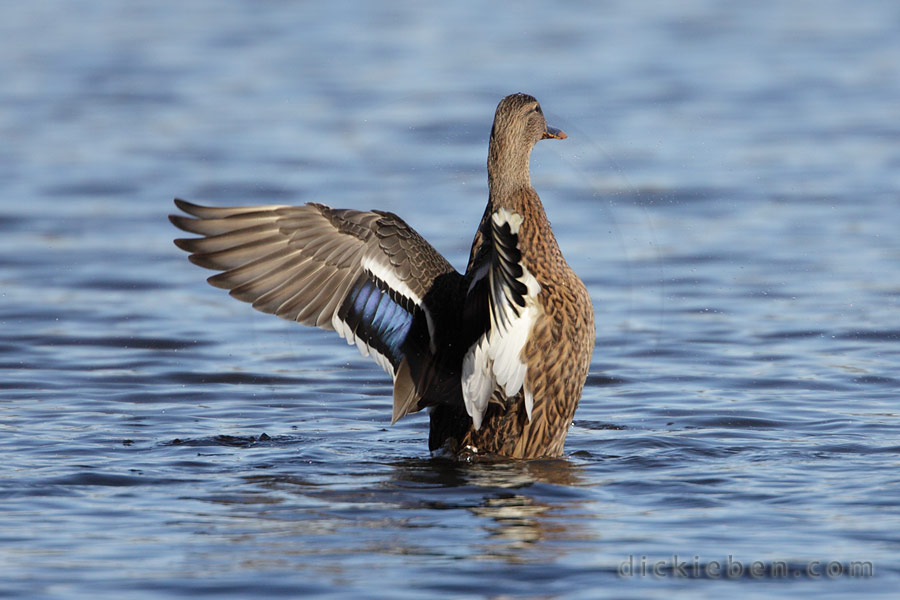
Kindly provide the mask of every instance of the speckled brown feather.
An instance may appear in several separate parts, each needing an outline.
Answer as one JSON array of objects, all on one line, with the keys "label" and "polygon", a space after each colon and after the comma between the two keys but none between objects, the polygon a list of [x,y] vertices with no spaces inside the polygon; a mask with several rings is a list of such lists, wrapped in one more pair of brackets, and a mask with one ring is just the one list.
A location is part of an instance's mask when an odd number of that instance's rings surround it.
[{"label": "speckled brown feather", "polygon": [[496,389],[483,426],[477,432],[471,427],[461,443],[477,449],[479,453],[497,454],[517,458],[532,458],[562,455],[565,438],[573,419],[588,371],[595,338],[593,307],[586,287],[566,262],[559,248],[537,193],[529,187],[521,189],[497,202],[525,217],[519,235],[519,246],[524,264],[540,283],[539,302],[544,312],[534,327],[522,356],[528,367],[526,382],[535,397],[530,423],[525,413],[523,392],[509,401]]}]

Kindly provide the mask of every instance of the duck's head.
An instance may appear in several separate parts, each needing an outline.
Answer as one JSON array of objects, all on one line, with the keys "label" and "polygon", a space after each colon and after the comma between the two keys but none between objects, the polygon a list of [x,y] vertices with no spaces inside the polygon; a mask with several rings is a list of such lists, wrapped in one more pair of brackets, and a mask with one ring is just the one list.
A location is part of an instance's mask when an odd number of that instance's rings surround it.
[{"label": "duck's head", "polygon": [[526,182],[528,178],[528,159],[533,146],[541,139],[564,139],[568,136],[561,130],[548,126],[539,103],[534,97],[523,93],[517,93],[504,97],[497,106],[490,140],[488,168],[490,177],[516,178],[524,175]]},{"label": "duck's head", "polygon": [[548,126],[539,103],[533,96],[521,92],[504,97],[500,102],[496,110],[491,137],[493,141],[531,148],[538,141],[542,139],[564,139],[568,136],[562,131]]}]

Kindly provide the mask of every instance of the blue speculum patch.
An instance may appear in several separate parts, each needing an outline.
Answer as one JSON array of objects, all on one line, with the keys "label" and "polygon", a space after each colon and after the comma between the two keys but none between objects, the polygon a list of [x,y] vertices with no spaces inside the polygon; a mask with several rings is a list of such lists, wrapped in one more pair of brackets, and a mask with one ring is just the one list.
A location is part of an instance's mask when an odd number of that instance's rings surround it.
[{"label": "blue speculum patch", "polygon": [[366,342],[370,347],[387,356],[393,365],[398,365],[402,356],[400,347],[408,334],[414,315],[393,299],[390,294],[375,281],[366,277],[361,277],[353,286],[338,316],[347,323],[356,336]]}]

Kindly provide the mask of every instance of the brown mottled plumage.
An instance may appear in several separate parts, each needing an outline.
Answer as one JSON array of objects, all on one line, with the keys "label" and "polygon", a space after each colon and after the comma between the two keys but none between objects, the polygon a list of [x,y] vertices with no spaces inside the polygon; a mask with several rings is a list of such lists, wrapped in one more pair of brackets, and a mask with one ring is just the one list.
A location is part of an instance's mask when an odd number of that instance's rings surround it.
[{"label": "brown mottled plumage", "polygon": [[530,421],[526,416],[522,391],[507,401],[502,393],[493,392],[487,419],[480,430],[469,428],[462,442],[480,451],[520,458],[561,455],[567,431],[572,422],[587,374],[595,338],[593,307],[587,289],[562,256],[539,196],[530,184],[529,159],[531,148],[539,139],[566,137],[562,132],[548,128],[537,101],[532,96],[517,94],[503,99],[498,107],[490,142],[488,166],[490,196],[485,213],[471,252],[468,272],[488,251],[490,232],[486,224],[490,215],[502,207],[524,216],[517,242],[523,264],[535,277],[541,288],[538,300],[544,312],[533,327],[521,357],[528,367],[526,384],[531,384],[534,397],[534,406]]},{"label": "brown mottled plumage", "polygon": [[488,164],[490,198],[473,243],[466,275],[458,274],[442,256],[400,218],[388,212],[332,209],[323,205],[210,208],[176,200],[177,206],[195,218],[169,217],[177,227],[205,237],[175,240],[197,265],[222,271],[208,280],[262,311],[310,325],[334,330],[374,358],[394,379],[393,421],[428,406],[431,418],[430,447],[462,454],[489,454],[516,458],[559,457],[586,379],[594,341],[593,309],[586,288],[563,258],[538,195],[530,185],[529,159],[532,146],[542,138],[566,138],[563,132],[548,127],[536,99],[524,94],[512,94],[499,103],[490,140]]}]

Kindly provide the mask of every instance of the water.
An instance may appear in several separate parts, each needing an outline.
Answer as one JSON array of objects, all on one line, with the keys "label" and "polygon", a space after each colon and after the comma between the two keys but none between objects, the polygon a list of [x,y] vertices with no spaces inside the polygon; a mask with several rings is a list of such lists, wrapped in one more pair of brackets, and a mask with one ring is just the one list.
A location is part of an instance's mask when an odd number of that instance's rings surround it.
[{"label": "water", "polygon": [[[895,2],[759,2],[740,5],[695,1],[482,5],[464,2],[426,9],[412,3],[153,2],[9,3],[0,24],[0,420],[0,596],[19,598],[331,597],[652,598],[894,597],[900,574],[900,421],[898,415],[900,240],[900,9]],[[533,93],[569,140],[541,142],[532,159],[533,177],[565,252],[592,292],[599,325],[594,364],[562,461],[467,465],[429,457],[425,415],[390,426],[390,385],[380,369],[331,335],[261,315],[210,286],[170,241],[177,233],[166,221],[173,195],[204,203],[251,204],[321,201],[337,206],[389,209],[402,215],[461,269],[486,197],[484,162],[492,112],[500,97],[515,90]],[[850,576],[851,563],[872,563],[874,577]]]}]

